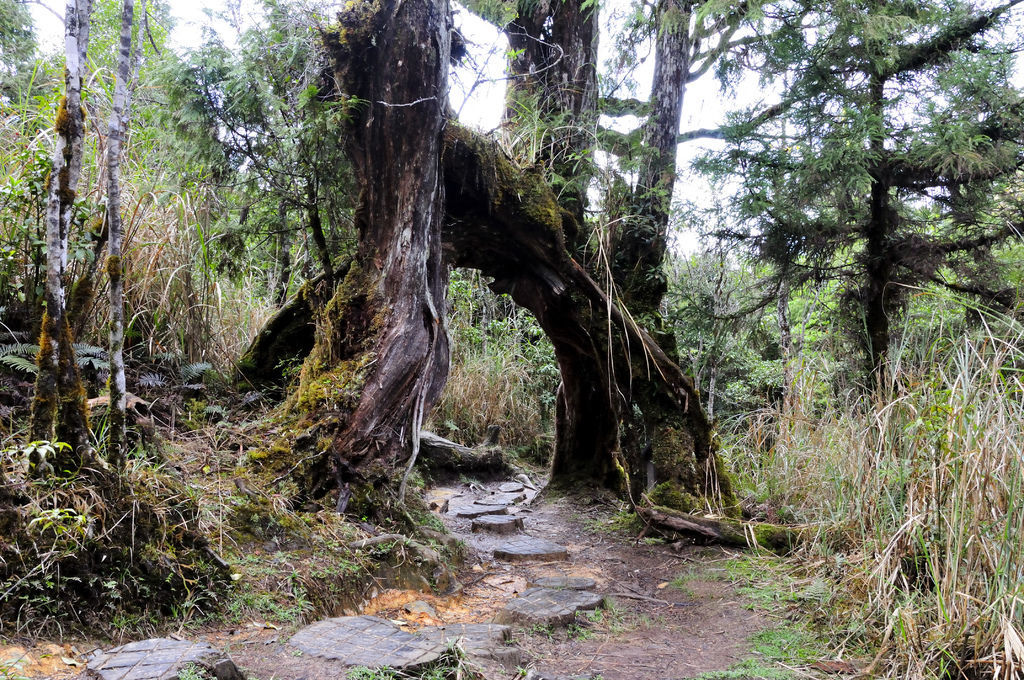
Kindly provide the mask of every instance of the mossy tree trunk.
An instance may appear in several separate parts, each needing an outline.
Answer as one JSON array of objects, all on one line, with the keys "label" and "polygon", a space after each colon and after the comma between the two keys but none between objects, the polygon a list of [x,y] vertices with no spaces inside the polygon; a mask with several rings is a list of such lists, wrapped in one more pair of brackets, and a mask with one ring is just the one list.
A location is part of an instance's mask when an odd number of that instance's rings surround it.
[{"label": "mossy tree trunk", "polygon": [[637,502],[647,492],[660,504],[687,510],[712,508],[735,512],[735,498],[719,461],[710,424],[699,403],[693,383],[644,329],[638,326],[570,254],[564,237],[572,214],[561,208],[541,173],[517,169],[493,143],[451,124],[446,132],[445,175],[447,194],[446,246],[451,263],[478,269],[495,278],[491,288],[508,294],[533,312],[554,345],[562,376],[557,412],[553,480],[565,482],[589,478],[627,493]]},{"label": "mossy tree trunk", "polygon": [[[592,151],[597,119],[597,19],[597,4],[583,0],[562,0],[550,4],[519,0],[517,16],[503,29],[509,42],[507,102],[505,126],[515,151],[523,150],[523,156],[534,155],[520,147],[535,144],[538,138],[544,140],[535,151],[534,163],[545,168],[562,207],[575,217],[573,226],[583,227],[587,188],[592,175]],[[585,247],[589,233],[566,233],[567,244],[574,254]],[[539,121],[540,129],[531,129]]]},{"label": "mossy tree trunk", "polygon": [[88,447],[89,433],[84,392],[72,344],[72,337],[65,306],[64,274],[67,263],[68,239],[82,162],[85,117],[82,102],[82,89],[92,5],[90,0],[68,0],[65,11],[65,95],[58,107],[56,126],[56,140],[51,171],[48,180],[48,197],[46,213],[47,264],[45,294],[46,311],[43,318],[37,359],[38,371],[31,415],[30,436],[32,440],[58,440],[71,445],[66,449],[59,449],[55,459],[47,463],[58,473],[77,470]]},{"label": "mossy tree trunk", "polygon": [[370,490],[392,486],[401,465],[415,455],[421,422],[441,391],[447,376],[448,342],[443,309],[446,284],[439,243],[445,201],[440,164],[450,44],[450,13],[445,0],[359,0],[347,4],[335,29],[324,37],[334,62],[337,84],[352,117],[344,135],[360,191],[355,217],[360,242],[353,262],[317,320],[315,345],[304,365],[294,406],[324,426],[316,444],[332,462],[342,491],[341,507],[349,491],[362,500]]},{"label": "mossy tree trunk", "polygon": [[[124,0],[123,5],[117,69],[112,110],[109,123],[107,154],[107,205],[108,249],[107,272],[109,280],[110,327],[109,342],[110,374],[109,380],[108,443],[107,459],[117,470],[124,466],[126,439],[126,391],[124,356],[124,313],[123,276],[125,269],[121,252],[123,230],[120,212],[121,205],[120,166],[122,146],[128,128],[130,93],[130,83],[137,73],[144,22],[140,22],[140,44],[132,51],[132,28],[134,16],[134,0]],[[143,2],[141,15],[145,18],[145,3]]]},{"label": "mossy tree trunk", "polygon": [[[658,491],[664,501],[683,508],[732,506],[730,493],[722,500],[709,423],[700,408],[691,383],[676,367],[674,337],[662,329],[659,310],[665,287],[662,265],[666,248],[671,196],[675,182],[675,157],[684,94],[694,61],[700,57],[689,18],[694,2],[670,0],[659,3],[654,78],[648,116],[643,125],[643,158],[626,216],[619,220],[610,244],[612,265],[609,278],[605,256],[595,253],[594,236],[583,219],[597,119],[596,39],[598,18],[588,2],[568,0],[555,4],[520,3],[519,16],[505,29],[511,43],[508,128],[519,131],[520,108],[533,105],[552,139],[538,160],[557,198],[560,245],[553,245],[561,258],[572,256],[571,266],[590,276],[575,289],[562,290],[547,277],[500,276],[495,285],[535,312],[554,344],[562,379],[556,410],[556,447],[553,464],[554,479],[590,476],[614,486],[627,479],[635,501],[643,491]],[[660,352],[670,369],[651,358]],[[630,312],[623,313],[617,300],[623,301]],[[529,137],[528,130],[518,132],[518,138]]]}]

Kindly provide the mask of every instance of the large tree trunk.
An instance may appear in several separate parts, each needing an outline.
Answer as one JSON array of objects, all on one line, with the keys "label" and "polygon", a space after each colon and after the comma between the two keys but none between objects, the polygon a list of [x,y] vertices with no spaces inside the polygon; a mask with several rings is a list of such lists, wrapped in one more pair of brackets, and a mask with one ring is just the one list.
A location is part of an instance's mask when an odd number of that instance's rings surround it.
[{"label": "large tree trunk", "polygon": [[64,275],[67,262],[67,246],[78,182],[81,171],[84,134],[84,117],[81,95],[89,33],[91,0],[68,0],[65,11],[65,95],[58,108],[56,127],[57,137],[49,180],[46,219],[47,265],[45,297],[46,307],[39,341],[38,372],[31,416],[30,438],[34,440],[57,440],[70,445],[68,449],[59,449],[56,460],[50,462],[57,472],[78,470],[88,447],[89,430],[83,389],[72,345],[71,331],[65,307]]},{"label": "large tree trunk", "polygon": [[[560,205],[574,216],[573,227],[583,227],[587,188],[592,174],[592,151],[597,119],[597,5],[583,0],[560,0],[552,3],[519,2],[517,18],[504,28],[510,47],[506,124],[507,135],[513,150],[520,149],[536,164],[547,169]],[[566,233],[567,245],[574,254],[582,254],[589,236],[584,230]],[[536,148],[536,154],[529,153],[523,146]]]},{"label": "large tree trunk", "polygon": [[[710,423],[701,408],[693,383],[642,328],[638,327],[570,255],[564,239],[565,224],[574,218],[560,206],[540,172],[516,168],[495,144],[450,122],[445,132],[444,173],[446,199],[445,248],[450,264],[478,269],[495,278],[492,288],[507,293],[534,313],[554,345],[563,380],[557,404],[556,447],[553,470],[555,483],[589,479],[611,487],[639,502],[645,492],[659,504],[689,511],[712,509],[736,513],[736,501],[718,458]],[[286,305],[288,325],[298,336],[309,331],[301,320],[315,314],[318,304],[301,297]],[[259,371],[260,366],[273,366],[282,346],[256,342],[262,349],[250,352],[250,373]],[[314,494],[334,484],[329,474],[320,467],[311,471],[310,486]],[[364,382],[335,373],[342,380],[339,395],[350,386],[353,405]],[[342,468],[340,484],[350,483],[353,473]],[[312,364],[312,357],[305,366],[318,365],[328,380],[330,364]],[[315,383],[307,380],[299,396],[300,402]],[[315,431],[303,440],[314,440],[321,434]]]},{"label": "large tree trunk", "polygon": [[[316,445],[330,454],[342,492],[341,508],[350,491],[357,500],[367,498],[366,490],[391,486],[398,466],[415,456],[421,423],[447,378],[448,344],[443,308],[446,283],[441,261],[440,237],[445,200],[440,165],[450,43],[449,11],[445,0],[385,0],[349,3],[340,15],[336,31],[326,36],[342,97],[348,102],[351,119],[346,134],[347,150],[361,189],[355,219],[360,241],[357,254],[345,277],[317,319],[315,347],[305,362],[294,406],[325,425]],[[310,472],[321,479],[326,471],[321,468]]]},{"label": "large tree trunk", "polygon": [[628,492],[637,503],[645,491],[661,504],[688,510],[719,509],[736,510],[730,484],[717,458],[710,423],[701,408],[692,382],[641,327],[634,322],[569,254],[564,235],[573,216],[561,208],[540,174],[515,168],[496,145],[452,124],[446,133],[445,174],[448,201],[445,243],[451,263],[478,269],[495,278],[492,288],[506,293],[533,312],[554,345],[563,380],[558,402],[553,477],[555,481],[587,477]]}]

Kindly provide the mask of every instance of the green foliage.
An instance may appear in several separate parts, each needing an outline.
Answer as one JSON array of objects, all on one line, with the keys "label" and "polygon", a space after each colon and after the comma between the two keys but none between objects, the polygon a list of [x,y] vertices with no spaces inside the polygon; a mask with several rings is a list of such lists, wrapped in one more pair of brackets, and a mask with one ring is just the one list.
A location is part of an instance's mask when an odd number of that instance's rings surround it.
[{"label": "green foliage", "polygon": [[816,568],[812,575],[793,582],[786,596],[815,609],[828,625],[861,646],[883,645],[882,668],[889,677],[958,677],[972,666],[1004,658],[1004,643],[1024,628],[1020,607],[1018,574],[1024,559],[1018,534],[1023,525],[1021,449],[1023,416],[1021,406],[1022,327],[1012,317],[984,314],[986,330],[964,328],[961,314],[952,325],[944,313],[961,308],[965,301],[922,296],[908,310],[913,322],[896,342],[880,391],[869,397],[820,386],[827,379],[828,363],[805,356],[791,413],[775,412],[771,420],[750,418],[724,448],[765,499],[790,507],[798,519],[821,527],[806,551]]},{"label": "green foliage", "polygon": [[15,99],[25,86],[27,81],[31,76],[31,61],[36,49],[36,42],[32,27],[32,21],[26,5],[15,0],[0,0],[0,104]]},{"label": "green foliage", "polygon": [[670,274],[664,318],[674,328],[680,351],[680,359],[700,386],[705,407],[716,418],[738,417],[779,398],[782,388],[782,367],[777,320],[760,301],[768,295],[763,278],[748,263],[724,253],[708,251],[669,263]]},{"label": "green foliage", "polygon": [[887,350],[890,328],[905,306],[909,287],[931,282],[976,295],[988,303],[1012,309],[1017,297],[1004,283],[1012,265],[993,256],[1000,245],[1020,236],[1013,225],[1021,200],[1017,171],[1024,157],[1024,97],[1011,78],[1018,38],[998,11],[982,21],[985,11],[966,3],[877,3],[855,0],[830,5],[826,11],[784,8],[777,25],[760,48],[762,80],[784,89],[782,105],[772,112],[744,111],[734,116],[727,150],[709,155],[700,166],[715,178],[735,177],[742,185],[732,201],[733,219],[742,227],[728,234],[747,243],[796,287],[806,281],[839,281],[842,285],[846,324],[875,366]]},{"label": "green foliage", "polygon": [[307,2],[264,1],[261,16],[238,34],[238,48],[229,49],[225,37],[208,33],[205,42],[182,57],[166,61],[162,74],[169,103],[162,122],[176,132],[176,146],[196,176],[231,190],[227,197],[234,210],[224,221],[216,248],[218,269],[234,277],[253,267],[267,269],[266,262],[278,262],[277,275],[286,290],[296,290],[301,280],[290,271],[292,254],[302,253],[297,241],[319,238],[316,225],[323,224],[325,243],[317,243],[313,261],[347,254],[351,249],[351,179],[338,131],[348,116],[348,102],[333,100],[327,62],[317,27],[326,23],[327,7]]}]

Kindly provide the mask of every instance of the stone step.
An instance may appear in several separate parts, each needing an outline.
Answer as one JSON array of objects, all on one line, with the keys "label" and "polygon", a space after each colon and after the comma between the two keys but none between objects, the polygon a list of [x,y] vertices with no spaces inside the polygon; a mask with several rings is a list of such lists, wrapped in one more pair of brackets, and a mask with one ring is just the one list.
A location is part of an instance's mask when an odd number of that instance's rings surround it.
[{"label": "stone step", "polygon": [[87,663],[86,676],[95,680],[167,680],[178,677],[179,672],[187,665],[198,666],[220,680],[244,680],[244,676],[227,654],[205,643],[159,638],[155,638],[135,642],[95,653]]},{"label": "stone step", "polygon": [[508,644],[511,637],[511,630],[509,626],[490,623],[476,624],[457,623],[440,626],[429,626],[419,629],[416,634],[430,640],[440,641],[447,645],[456,640],[460,640],[462,647],[470,657],[484,658],[497,661],[508,667],[514,667],[522,664],[525,656],[521,649]]},{"label": "stone step", "polygon": [[494,558],[513,562],[568,560],[568,552],[566,548],[545,539],[528,536],[519,536],[508,541],[494,550]]},{"label": "stone step", "polygon": [[518,482],[508,482],[501,484],[498,488],[498,490],[503,493],[516,493],[523,492],[525,487],[522,483]]},{"label": "stone step", "polygon": [[484,505],[511,505],[523,501],[526,497],[525,493],[520,492],[516,493],[493,493],[489,495],[479,497],[476,503]]},{"label": "stone step", "polygon": [[587,577],[565,576],[555,576],[553,577],[541,577],[528,581],[528,587],[536,587],[560,590],[569,590],[590,591],[594,589],[597,584],[595,580]]},{"label": "stone step", "polygon": [[452,511],[456,517],[471,519],[486,515],[508,515],[507,507],[501,506],[495,506],[474,504],[456,507]]},{"label": "stone step", "polygon": [[446,642],[402,631],[398,626],[386,620],[371,616],[351,616],[326,619],[314,623],[302,629],[291,638],[289,644],[304,653],[326,659],[336,660],[346,665],[379,668],[385,666],[396,669],[413,670],[435,661],[446,649]]},{"label": "stone step", "polygon": [[603,600],[603,596],[596,593],[573,590],[558,590],[543,588],[530,588],[508,603],[494,618],[495,623],[506,624],[563,626],[573,622],[577,611],[598,609]]},{"label": "stone step", "polygon": [[482,532],[486,532],[500,534],[513,534],[524,528],[524,523],[522,518],[508,515],[484,515],[473,519],[471,531],[475,533]]}]

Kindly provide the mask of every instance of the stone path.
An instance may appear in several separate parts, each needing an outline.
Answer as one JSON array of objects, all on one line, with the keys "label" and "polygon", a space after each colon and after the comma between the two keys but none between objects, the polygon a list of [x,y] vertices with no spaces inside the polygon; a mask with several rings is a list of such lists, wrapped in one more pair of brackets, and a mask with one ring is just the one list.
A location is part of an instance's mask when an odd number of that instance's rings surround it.
[{"label": "stone path", "polygon": [[[510,670],[524,664],[524,651],[509,644],[513,626],[562,626],[573,622],[578,611],[594,609],[602,605],[603,596],[592,591],[596,586],[595,580],[581,577],[535,577],[523,592],[514,592],[490,622],[424,626],[415,631],[399,625],[406,622],[363,615],[322,619],[297,631],[286,644],[294,656],[308,656],[345,667],[360,666],[414,671],[436,661],[456,639],[471,659],[493,661]],[[567,561],[570,551],[564,546],[527,533],[530,509],[525,507],[538,491],[517,482],[509,482],[490,488],[473,485],[469,493],[434,502],[433,506],[453,521],[462,523],[455,527],[455,536],[485,536],[486,548],[495,560],[511,563],[541,563]],[[214,673],[218,680],[240,680],[244,678],[227,656],[207,644],[160,639],[138,642],[97,654],[88,666],[90,676],[99,680],[173,680],[183,666],[193,662]],[[437,621],[437,612],[422,600],[405,604],[404,612],[425,614]]]},{"label": "stone path", "polygon": [[497,534],[513,534],[524,529],[524,520],[520,517],[505,515],[485,515],[474,519],[471,526],[471,531],[476,532],[489,532]]},{"label": "stone path", "polygon": [[494,551],[495,558],[513,562],[536,561],[548,561],[567,560],[569,556],[566,548],[545,539],[526,536],[521,536],[510,540]]},{"label": "stone path", "polygon": [[598,609],[604,599],[602,595],[586,591],[568,590],[559,590],[544,588],[530,588],[516,598],[508,602],[507,606],[494,618],[498,623],[511,624],[557,626],[567,625],[573,622],[578,611]]},{"label": "stone path", "polygon": [[289,644],[302,652],[322,658],[341,661],[346,665],[377,668],[384,666],[403,669],[414,669],[436,660],[445,650],[444,641],[432,640],[404,631],[398,626],[386,620],[370,616],[353,616],[327,619],[319,621],[302,629],[291,638]]},{"label": "stone path", "polygon": [[597,585],[596,580],[586,577],[576,577],[556,576],[554,577],[541,577],[530,581],[528,585],[532,587],[555,589],[564,589],[586,591],[593,590]]}]

